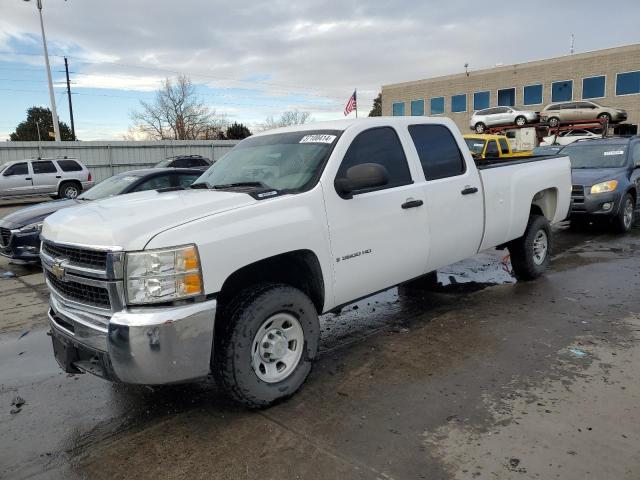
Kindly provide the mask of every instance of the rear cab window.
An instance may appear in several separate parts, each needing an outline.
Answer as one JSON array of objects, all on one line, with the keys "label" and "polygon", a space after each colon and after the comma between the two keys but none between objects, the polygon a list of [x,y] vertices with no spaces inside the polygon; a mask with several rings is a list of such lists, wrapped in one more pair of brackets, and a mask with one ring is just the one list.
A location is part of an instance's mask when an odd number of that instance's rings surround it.
[{"label": "rear cab window", "polygon": [[413,125],[409,126],[409,132],[417,151],[426,180],[434,180],[461,175],[465,173],[466,169],[465,161],[463,156],[454,137],[448,128],[442,125]]},{"label": "rear cab window", "polygon": [[389,177],[389,182],[385,185],[377,188],[357,191],[355,194],[407,185],[413,183],[404,150],[396,131],[391,127],[376,127],[362,132],[355,137],[344,156],[336,177],[340,178],[345,177],[348,170],[354,166],[366,163],[376,163],[382,165],[387,170]]},{"label": "rear cab window", "polygon": [[502,150],[502,154],[509,154],[509,150],[510,151],[508,143],[506,139],[502,138],[501,138],[497,141],[499,141],[500,149]]},{"label": "rear cab window", "polygon": [[57,163],[60,168],[63,172],[67,172],[82,171],[82,167],[77,161],[73,160],[66,159],[64,160],[58,160]]}]

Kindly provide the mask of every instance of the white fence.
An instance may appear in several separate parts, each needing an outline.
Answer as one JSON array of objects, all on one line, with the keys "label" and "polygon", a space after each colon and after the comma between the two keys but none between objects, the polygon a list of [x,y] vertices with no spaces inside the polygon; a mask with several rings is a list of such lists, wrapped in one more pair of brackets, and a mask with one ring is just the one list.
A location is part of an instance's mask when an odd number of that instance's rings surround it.
[{"label": "white fence", "polygon": [[211,141],[203,140],[168,140],[164,141],[106,141],[66,142],[0,142],[0,165],[8,161],[35,158],[51,158],[74,157],[81,161],[91,170],[94,180],[99,181],[114,174],[139,168],[150,167],[166,157],[177,155],[201,155],[212,160],[217,160],[237,144],[235,140],[215,140]]}]

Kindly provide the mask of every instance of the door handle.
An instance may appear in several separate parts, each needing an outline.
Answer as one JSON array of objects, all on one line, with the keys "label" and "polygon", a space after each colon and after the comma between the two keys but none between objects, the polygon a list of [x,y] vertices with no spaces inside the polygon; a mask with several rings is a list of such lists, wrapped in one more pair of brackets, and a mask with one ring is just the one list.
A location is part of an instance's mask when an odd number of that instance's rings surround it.
[{"label": "door handle", "polygon": [[406,202],[401,205],[402,209],[406,209],[419,207],[423,205],[423,201],[421,200],[407,200]]},{"label": "door handle", "polygon": [[59,179],[63,177],[60,176],[58,174],[55,178]]},{"label": "door handle", "polygon": [[33,179],[30,177],[25,177],[25,179],[23,180],[28,181],[26,180],[30,181]]},{"label": "door handle", "polygon": [[466,195],[473,194],[478,192],[478,188],[474,187],[466,186],[461,192],[462,195]]}]

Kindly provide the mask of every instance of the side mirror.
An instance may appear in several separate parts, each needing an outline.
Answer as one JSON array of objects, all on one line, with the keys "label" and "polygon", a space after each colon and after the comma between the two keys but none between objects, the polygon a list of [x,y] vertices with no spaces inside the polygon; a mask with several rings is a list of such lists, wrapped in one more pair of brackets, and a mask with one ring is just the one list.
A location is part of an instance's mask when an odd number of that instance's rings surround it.
[{"label": "side mirror", "polygon": [[351,199],[354,191],[368,189],[386,185],[389,181],[389,175],[387,169],[382,165],[375,163],[364,163],[352,167],[347,170],[346,176],[335,180],[335,187],[338,193],[342,198]]}]

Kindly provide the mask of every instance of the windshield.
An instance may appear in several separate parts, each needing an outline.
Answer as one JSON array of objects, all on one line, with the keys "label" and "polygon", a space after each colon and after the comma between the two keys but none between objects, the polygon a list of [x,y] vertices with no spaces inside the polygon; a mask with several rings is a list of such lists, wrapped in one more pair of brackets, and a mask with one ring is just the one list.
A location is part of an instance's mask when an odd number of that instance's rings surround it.
[{"label": "windshield", "polygon": [[129,186],[141,178],[138,176],[127,174],[123,174],[121,175],[117,175],[110,177],[99,183],[78,197],[78,199],[85,200],[97,200],[120,194]]},{"label": "windshield", "polygon": [[221,188],[239,186],[239,185],[271,188],[277,190],[300,190],[317,176],[341,132],[336,130],[318,130],[316,131],[302,131],[253,137],[244,140],[210,167],[195,183]]},{"label": "windshield", "polygon": [[472,154],[480,154],[483,152],[486,141],[481,139],[467,138],[465,138],[465,141],[468,147]]},{"label": "windshield", "polygon": [[580,142],[568,146],[562,149],[562,154],[567,154],[570,158],[572,168],[580,169],[597,168],[615,168],[624,166],[626,159],[627,144],[610,144],[612,143],[602,144],[584,143]]},{"label": "windshield", "polygon": [[168,167],[170,163],[174,161],[174,158],[169,158],[165,159],[160,161],[161,162],[156,163],[154,167],[157,168]]}]

